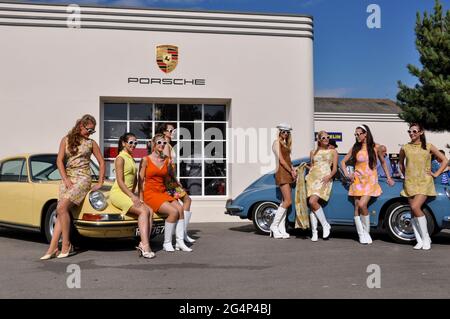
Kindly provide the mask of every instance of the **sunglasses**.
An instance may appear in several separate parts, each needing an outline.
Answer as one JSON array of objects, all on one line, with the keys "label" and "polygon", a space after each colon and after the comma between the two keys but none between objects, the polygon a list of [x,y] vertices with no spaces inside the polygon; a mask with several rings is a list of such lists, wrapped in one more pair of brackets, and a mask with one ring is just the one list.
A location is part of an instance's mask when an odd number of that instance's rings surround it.
[{"label": "sunglasses", "polygon": [[170,133],[174,132],[176,129],[167,129],[166,131]]},{"label": "sunglasses", "polygon": [[280,133],[283,134],[290,134],[290,131],[285,130],[281,130]]},{"label": "sunglasses", "polygon": [[361,135],[366,134],[364,133],[355,133],[354,135],[355,137],[359,137]]},{"label": "sunglasses", "polygon": [[323,136],[319,139],[322,140],[329,140],[329,137],[327,136]]},{"label": "sunglasses", "polygon": [[165,145],[168,143],[166,141],[162,141],[160,140],[156,142],[156,144],[160,145],[163,144],[161,145]]},{"label": "sunglasses", "polygon": [[84,125],[82,126],[85,128],[89,135],[91,135],[95,133],[96,131],[92,128],[88,128]]},{"label": "sunglasses", "polygon": [[138,141],[135,141],[131,140],[126,143],[131,146],[135,146],[135,147],[138,145]]},{"label": "sunglasses", "polygon": [[408,130],[408,132],[407,130],[408,134],[416,134],[420,132],[417,130]]}]

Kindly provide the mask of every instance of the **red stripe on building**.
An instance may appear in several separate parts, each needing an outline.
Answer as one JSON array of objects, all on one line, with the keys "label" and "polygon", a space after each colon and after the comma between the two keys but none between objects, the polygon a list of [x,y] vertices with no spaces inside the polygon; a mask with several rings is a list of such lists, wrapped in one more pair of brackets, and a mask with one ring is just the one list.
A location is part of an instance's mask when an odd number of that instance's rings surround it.
[{"label": "red stripe on building", "polygon": [[[118,147],[105,147],[104,150],[104,157],[107,158],[113,158],[117,157],[118,153]],[[136,148],[133,153],[133,158],[138,159],[140,159],[148,155],[147,149],[145,148]]]}]

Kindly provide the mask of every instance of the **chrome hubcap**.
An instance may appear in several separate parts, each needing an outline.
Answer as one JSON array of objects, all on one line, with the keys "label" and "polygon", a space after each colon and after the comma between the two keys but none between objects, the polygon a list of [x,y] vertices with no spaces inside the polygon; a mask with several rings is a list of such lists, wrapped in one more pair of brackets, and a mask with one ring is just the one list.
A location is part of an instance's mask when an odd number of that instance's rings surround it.
[{"label": "chrome hubcap", "polygon": [[415,238],[412,226],[412,215],[410,211],[409,206],[400,206],[395,210],[391,216],[391,223],[392,229],[396,236],[402,239],[407,240],[412,240]]},{"label": "chrome hubcap", "polygon": [[49,223],[49,230],[52,237],[53,237],[55,224],[56,224],[56,210],[57,209],[53,210],[50,216]]},{"label": "chrome hubcap", "polygon": [[256,215],[257,219],[257,223],[260,229],[266,232],[270,232],[270,226],[274,217],[277,208],[275,205],[271,204],[267,204],[259,208],[257,213]]}]

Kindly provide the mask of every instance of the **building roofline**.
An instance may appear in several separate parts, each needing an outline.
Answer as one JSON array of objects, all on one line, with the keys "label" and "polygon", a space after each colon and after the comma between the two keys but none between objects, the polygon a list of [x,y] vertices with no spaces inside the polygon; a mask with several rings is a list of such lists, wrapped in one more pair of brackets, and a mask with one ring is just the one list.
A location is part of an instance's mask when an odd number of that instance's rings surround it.
[{"label": "building roofline", "polygon": [[378,101],[387,101],[394,102],[394,103],[396,102],[388,98],[363,98],[345,97],[326,97],[316,96],[313,98],[318,99],[326,99],[345,100],[360,100],[373,101],[377,100]]},{"label": "building roofline", "polygon": [[[312,15],[302,14],[275,13],[256,12],[234,11],[207,10],[180,9],[158,8],[157,7],[123,6],[94,5],[93,5],[78,4],[82,8],[98,8],[115,9],[138,10],[149,10],[173,12],[205,13],[220,14],[239,14],[244,15],[267,16],[291,17],[304,18],[308,18],[314,21],[314,17]],[[75,4],[77,3],[55,3],[43,2],[21,1],[0,1],[0,5],[2,3],[7,4],[30,5],[55,6],[67,6],[71,4]]]},{"label": "building roofline", "polygon": [[387,98],[364,98],[330,97],[314,97],[314,108],[316,113],[353,114],[392,114],[397,115],[401,113],[401,109],[394,100]]}]

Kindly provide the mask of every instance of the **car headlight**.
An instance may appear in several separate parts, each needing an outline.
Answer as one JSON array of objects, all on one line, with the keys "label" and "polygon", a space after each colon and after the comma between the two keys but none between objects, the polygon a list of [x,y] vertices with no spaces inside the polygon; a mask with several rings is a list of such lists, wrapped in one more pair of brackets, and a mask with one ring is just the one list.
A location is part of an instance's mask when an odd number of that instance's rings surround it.
[{"label": "car headlight", "polygon": [[93,191],[95,192],[90,192],[89,197],[89,201],[92,207],[97,210],[100,211],[106,208],[107,204],[107,201],[105,196],[102,192],[98,191]]}]

